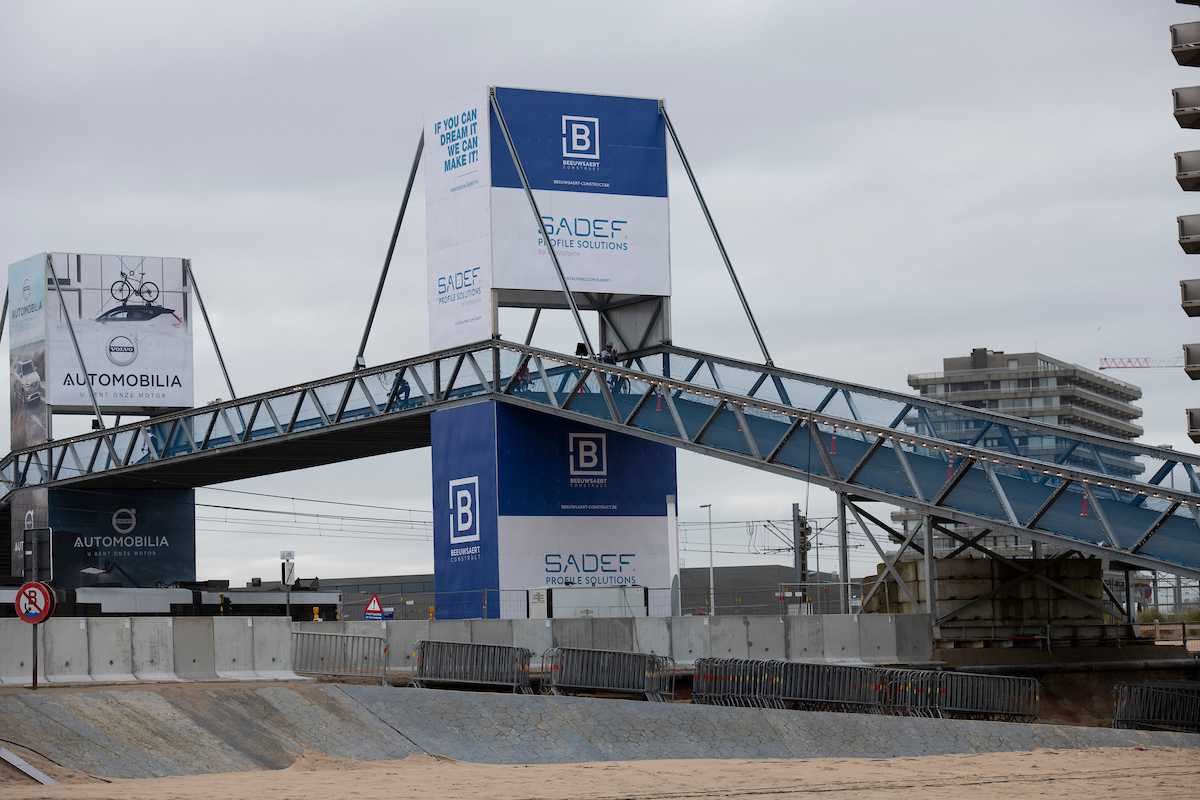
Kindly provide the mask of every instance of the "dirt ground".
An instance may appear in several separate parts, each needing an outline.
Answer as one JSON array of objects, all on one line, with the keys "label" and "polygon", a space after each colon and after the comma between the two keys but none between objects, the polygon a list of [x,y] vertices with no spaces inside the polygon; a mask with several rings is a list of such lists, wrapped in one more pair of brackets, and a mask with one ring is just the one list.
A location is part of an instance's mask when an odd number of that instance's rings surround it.
[{"label": "dirt ground", "polygon": [[282,771],[220,774],[152,779],[107,781],[71,772],[25,753],[21,755],[65,785],[40,787],[4,765],[0,773],[0,799],[85,798],[97,800],[331,800],[354,800],[392,796],[437,797],[441,800],[561,800],[565,797],[611,799],[638,798],[670,800],[716,798],[761,800],[807,794],[825,797],[866,797],[884,792],[887,798],[963,798],[968,791],[972,800],[1038,796],[1062,798],[1124,797],[1195,798],[1200,770],[1200,748],[1041,750],[1030,752],[881,759],[703,760],[652,761],[520,766],[472,764],[428,756],[411,756],[399,761],[359,762],[311,753]]}]

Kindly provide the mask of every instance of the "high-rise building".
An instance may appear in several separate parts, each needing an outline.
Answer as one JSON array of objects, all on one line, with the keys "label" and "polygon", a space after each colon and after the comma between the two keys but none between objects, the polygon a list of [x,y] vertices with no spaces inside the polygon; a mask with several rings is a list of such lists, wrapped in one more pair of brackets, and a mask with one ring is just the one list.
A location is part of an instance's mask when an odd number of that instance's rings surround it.
[{"label": "high-rise building", "polygon": [[[1080,446],[1057,437],[1039,425],[1059,425],[1124,439],[1136,439],[1144,430],[1134,422],[1143,411],[1132,403],[1143,395],[1140,388],[1092,370],[1036,352],[1010,354],[977,347],[967,356],[943,358],[943,372],[908,375],[907,383],[924,397],[990,410],[1030,421],[1028,432],[1012,428],[996,429],[984,421],[912,416],[908,423],[918,429],[931,423],[943,437],[969,445],[1051,460],[1085,469],[1123,477],[1137,476],[1146,467],[1126,454],[1102,447]],[[980,543],[1003,554],[1028,556],[1030,543],[1013,535],[998,534],[987,537]],[[911,532],[919,522],[919,514],[897,511],[890,517]],[[960,543],[940,534],[935,536],[935,549],[941,553],[958,547]],[[967,537],[980,532],[970,527],[945,523]]]},{"label": "high-rise building", "polygon": [[[924,397],[981,408],[1043,424],[1059,425],[1123,439],[1135,439],[1144,432],[1135,422],[1143,411],[1132,403],[1143,395],[1140,388],[1078,365],[1035,352],[1010,354],[976,347],[969,356],[944,358],[942,372],[908,375],[907,383]],[[986,423],[974,419],[952,423],[938,433],[961,443],[1043,458],[1062,459],[1065,463],[1124,477],[1140,474],[1145,467],[1128,456],[1101,448],[1079,448],[1053,436],[1031,431],[1027,435],[1014,434],[1011,441],[987,430],[977,442],[979,431]]]}]

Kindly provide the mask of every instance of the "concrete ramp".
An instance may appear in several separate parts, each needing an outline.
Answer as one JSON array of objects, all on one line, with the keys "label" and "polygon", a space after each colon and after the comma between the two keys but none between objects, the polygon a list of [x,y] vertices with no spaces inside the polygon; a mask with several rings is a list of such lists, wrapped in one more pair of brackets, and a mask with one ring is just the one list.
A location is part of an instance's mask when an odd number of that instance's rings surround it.
[{"label": "concrete ramp", "polygon": [[752,758],[883,757],[1028,750],[1044,747],[1200,746],[1200,735],[1069,727],[705,706],[616,700],[333,685],[232,685],[161,684],[150,688],[0,693],[0,728],[13,751],[26,758],[33,752],[76,770],[112,779],[286,768],[305,750],[360,760],[389,760],[425,752],[480,763],[561,763],[590,761],[701,758]]}]

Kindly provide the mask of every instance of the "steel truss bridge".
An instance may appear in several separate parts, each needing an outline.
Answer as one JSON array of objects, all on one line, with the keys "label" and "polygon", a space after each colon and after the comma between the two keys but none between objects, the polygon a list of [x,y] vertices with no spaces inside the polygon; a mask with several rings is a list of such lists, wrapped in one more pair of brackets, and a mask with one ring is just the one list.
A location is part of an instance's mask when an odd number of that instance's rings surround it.
[{"label": "steel truss bridge", "polygon": [[[1042,575],[1049,563],[1074,554],[1099,557],[1117,568],[1141,568],[1200,578],[1200,457],[909,395],[861,386],[664,345],[631,353],[623,366],[615,366],[495,339],[11,452],[0,464],[0,479],[8,493],[27,488],[190,488],[430,445],[430,414],[441,409],[490,399],[819,484],[839,497],[839,531],[844,540],[849,510],[886,566],[872,593],[889,574],[914,606],[928,609],[936,625],[962,612],[963,608],[939,619],[928,603],[919,603],[893,566],[907,548],[915,549],[930,565],[934,530],[961,543],[951,556],[970,548],[1015,566],[1022,578],[1031,577],[1111,614],[1112,610]],[[1012,534],[1060,549],[1054,557],[1030,569],[980,545],[986,534]],[[883,502],[918,514],[922,523],[913,530],[899,530],[863,508],[865,501]],[[869,529],[868,520],[902,547],[889,557]],[[1177,467],[1188,477],[1185,490],[1162,485]],[[966,535],[946,522],[966,524],[984,532]],[[984,439],[1002,442],[1004,450],[982,448]]]}]

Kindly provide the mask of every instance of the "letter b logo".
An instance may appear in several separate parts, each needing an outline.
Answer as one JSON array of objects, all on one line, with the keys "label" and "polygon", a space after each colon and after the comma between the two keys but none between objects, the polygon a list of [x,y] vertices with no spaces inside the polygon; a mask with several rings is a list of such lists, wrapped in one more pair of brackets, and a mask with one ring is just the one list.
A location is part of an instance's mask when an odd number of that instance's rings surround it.
[{"label": "letter b logo", "polygon": [[599,146],[598,118],[582,117],[562,115],[563,158],[600,159]]},{"label": "letter b logo", "polygon": [[455,544],[480,540],[480,535],[477,505],[478,493],[478,476],[449,481],[449,496],[451,512],[450,527],[450,543]]},{"label": "letter b logo", "polygon": [[606,433],[569,433],[569,441],[570,475],[577,476],[607,476],[607,470]]}]

